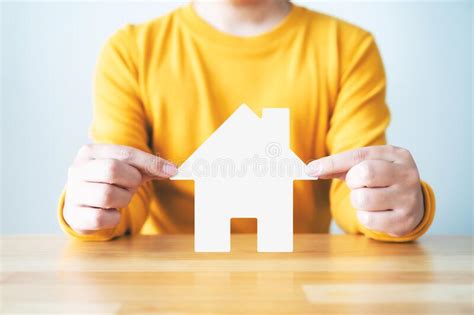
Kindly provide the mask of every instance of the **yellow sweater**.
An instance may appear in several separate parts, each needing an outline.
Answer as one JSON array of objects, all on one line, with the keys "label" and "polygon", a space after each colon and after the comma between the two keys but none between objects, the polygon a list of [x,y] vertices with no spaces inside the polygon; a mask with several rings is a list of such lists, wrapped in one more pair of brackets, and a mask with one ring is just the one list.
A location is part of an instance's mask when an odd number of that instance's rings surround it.
[{"label": "yellow sweater", "polygon": [[[385,131],[389,123],[389,112],[385,102],[386,81],[382,62],[373,37],[366,31],[337,19],[296,6],[280,24],[269,32],[254,37],[238,37],[220,32],[203,21],[189,5],[144,24],[126,26],[109,39],[102,51],[97,66],[94,96],[94,116],[91,132],[94,142],[126,145],[157,154],[178,164],[191,155],[241,103],[246,103],[258,114],[263,107],[289,107],[291,115],[291,148],[305,162],[328,155],[359,147],[385,144]],[[125,234],[191,233],[193,229],[193,182],[172,181],[166,180],[150,182],[140,188],[127,208],[122,210],[121,223],[114,229],[103,230],[87,236],[77,235],[65,222],[62,215],[65,193],[59,202],[59,218],[63,229],[71,235],[88,240],[106,240]],[[294,229],[296,233],[328,233],[331,217],[348,233],[362,233],[371,238],[382,240],[405,241],[417,238],[427,230],[434,216],[434,196],[430,187],[423,182],[425,214],[421,224],[409,235],[395,238],[382,233],[365,229],[358,221],[350,201],[348,188],[343,181],[296,181],[294,187]],[[255,226],[247,221],[237,221],[232,230],[239,232],[255,232]]]}]

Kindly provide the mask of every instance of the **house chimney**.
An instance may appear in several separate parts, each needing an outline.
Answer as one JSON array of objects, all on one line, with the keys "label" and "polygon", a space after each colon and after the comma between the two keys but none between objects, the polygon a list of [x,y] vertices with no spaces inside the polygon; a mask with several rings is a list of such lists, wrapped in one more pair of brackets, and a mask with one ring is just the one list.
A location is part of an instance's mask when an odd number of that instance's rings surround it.
[{"label": "house chimney", "polygon": [[289,138],[290,131],[289,108],[263,108],[262,115],[263,123],[266,127],[268,131],[271,136],[271,141],[277,142],[284,148],[288,148],[290,143]]}]

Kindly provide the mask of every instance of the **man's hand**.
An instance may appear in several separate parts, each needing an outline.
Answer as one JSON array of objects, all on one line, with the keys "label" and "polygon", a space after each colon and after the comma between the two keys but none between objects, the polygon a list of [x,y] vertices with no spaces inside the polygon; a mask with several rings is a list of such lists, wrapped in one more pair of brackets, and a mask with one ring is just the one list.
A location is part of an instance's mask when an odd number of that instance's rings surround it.
[{"label": "man's hand", "polygon": [[344,180],[351,190],[351,203],[357,211],[357,217],[362,224],[370,229],[387,233],[393,236],[402,236],[412,231],[422,220],[424,213],[424,206],[419,174],[415,163],[409,151],[405,149],[391,146],[375,146],[361,148],[326,157],[310,162],[307,167],[308,175],[323,179],[338,178]]},{"label": "man's hand", "polygon": [[120,215],[118,208],[126,207],[139,186],[147,180],[168,178],[178,173],[175,165],[154,155],[130,147],[104,144],[92,144],[81,147],[73,164],[69,169],[67,185],[67,191],[63,215],[69,226],[79,233],[86,234],[99,230],[114,227],[119,223]]}]

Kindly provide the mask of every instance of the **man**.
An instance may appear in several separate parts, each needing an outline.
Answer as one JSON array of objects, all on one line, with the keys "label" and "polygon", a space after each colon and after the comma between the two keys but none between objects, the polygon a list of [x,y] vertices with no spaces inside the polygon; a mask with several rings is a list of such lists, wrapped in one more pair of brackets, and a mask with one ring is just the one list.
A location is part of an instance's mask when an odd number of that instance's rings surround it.
[{"label": "man", "polygon": [[[262,107],[289,107],[291,114],[291,148],[305,161],[315,160],[307,165],[307,173],[321,180],[295,183],[295,233],[320,233],[329,231],[331,215],[347,233],[361,233],[373,239],[389,241],[408,241],[418,238],[427,230],[434,217],[434,196],[430,187],[420,180],[415,162],[407,150],[386,145],[385,132],[389,122],[389,114],[385,101],[385,76],[381,59],[372,35],[359,28],[334,18],[311,11],[282,0],[226,0],[212,2],[196,1],[167,15],[140,25],[130,25],[113,35],[102,50],[96,71],[94,118],[91,131],[95,144],[82,147],[69,171],[67,186],[59,204],[59,217],[63,229],[73,236],[86,240],[107,240],[126,234],[188,233],[193,231],[193,183],[163,180],[177,173],[175,164],[156,156],[164,157],[172,161],[184,161],[244,101],[258,114]],[[238,220],[232,228],[237,232],[255,232],[255,225]]]}]

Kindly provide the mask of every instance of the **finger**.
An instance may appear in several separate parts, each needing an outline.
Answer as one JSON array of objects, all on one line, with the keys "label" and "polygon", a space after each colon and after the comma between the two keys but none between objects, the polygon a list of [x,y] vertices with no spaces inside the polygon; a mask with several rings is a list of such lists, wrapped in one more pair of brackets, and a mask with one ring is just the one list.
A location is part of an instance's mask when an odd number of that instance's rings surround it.
[{"label": "finger", "polygon": [[78,160],[91,159],[114,159],[122,161],[138,169],[141,173],[153,178],[168,178],[177,174],[178,171],[176,166],[172,163],[159,157],[131,147],[118,145],[102,144],[90,144],[81,148],[77,158]]},{"label": "finger", "polygon": [[366,147],[344,152],[319,159],[309,163],[306,170],[308,175],[318,177],[330,177],[335,174],[346,172],[353,167],[363,161],[368,160],[383,160],[395,163],[401,163],[404,161],[408,161],[411,157],[410,153],[404,149],[391,146],[374,146],[372,147]]},{"label": "finger", "polygon": [[137,169],[122,161],[111,159],[101,159],[97,160],[90,160],[86,163],[79,166],[72,166],[69,170],[70,178],[88,182],[103,183],[116,185],[125,188],[133,189],[140,185],[142,181],[142,175]]},{"label": "finger", "polygon": [[103,209],[87,207],[78,206],[68,207],[64,209],[64,218],[71,228],[75,229],[74,230],[83,234],[89,234],[89,231],[93,231],[115,227],[119,222],[120,220],[120,212],[115,209]]},{"label": "finger", "polygon": [[352,205],[356,210],[371,211],[380,211],[389,210],[394,207],[394,200],[396,200],[396,195],[394,187],[388,187],[386,188],[362,188],[356,189],[351,191],[350,196]]},{"label": "finger", "polygon": [[82,182],[80,183],[68,183],[68,186],[73,186],[69,190],[68,198],[70,202],[76,205],[90,207],[109,209],[112,208],[119,208],[126,207],[129,203],[132,196],[131,192],[123,188],[109,184],[97,183]]},{"label": "finger", "polygon": [[405,168],[401,164],[396,164],[382,160],[366,160],[354,166],[347,172],[346,179],[346,183],[350,189],[354,189],[366,187],[374,188],[377,187],[387,187],[398,181],[401,174],[405,172]]},{"label": "finger", "polygon": [[387,211],[374,212],[368,211],[357,211],[357,215],[359,222],[367,228],[371,230],[382,232],[389,234],[389,235],[399,237],[411,232],[416,224],[414,224],[414,217],[410,216],[402,210],[391,210]]}]

